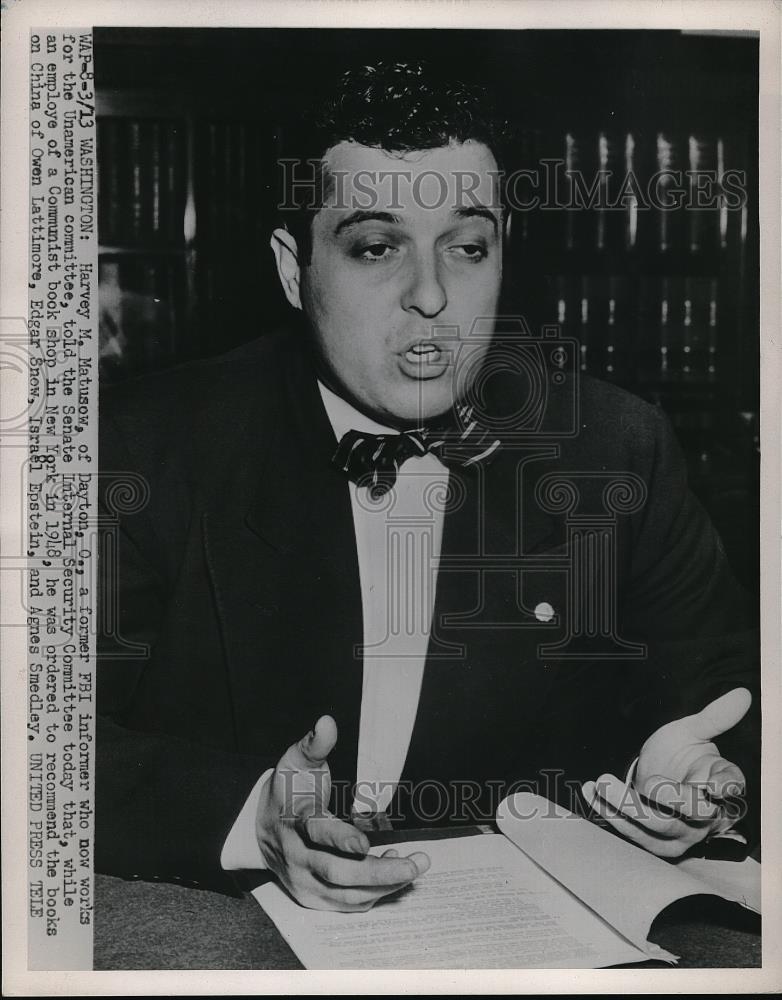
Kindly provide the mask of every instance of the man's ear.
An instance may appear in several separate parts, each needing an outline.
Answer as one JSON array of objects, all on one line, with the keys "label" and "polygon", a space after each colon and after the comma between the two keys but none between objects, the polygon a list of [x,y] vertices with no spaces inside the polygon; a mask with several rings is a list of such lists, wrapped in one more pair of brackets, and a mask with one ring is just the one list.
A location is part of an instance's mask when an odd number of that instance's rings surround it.
[{"label": "man's ear", "polygon": [[270,243],[275,259],[278,275],[286,297],[290,304],[297,309],[302,309],[300,290],[300,268],[298,258],[298,250],[295,238],[285,228],[278,228],[273,231]]}]

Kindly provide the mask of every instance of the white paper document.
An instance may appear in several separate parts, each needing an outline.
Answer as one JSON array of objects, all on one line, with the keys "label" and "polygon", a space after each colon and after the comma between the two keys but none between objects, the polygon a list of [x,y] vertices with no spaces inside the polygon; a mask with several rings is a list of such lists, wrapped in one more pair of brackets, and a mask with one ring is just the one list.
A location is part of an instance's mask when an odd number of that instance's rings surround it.
[{"label": "white paper document", "polygon": [[253,893],[307,969],[460,968],[592,968],[642,961],[650,957],[621,937],[617,932],[544,873],[502,835],[481,835],[446,840],[412,842],[399,846],[401,852],[426,851],[433,867],[410,887],[379,903],[370,912],[346,914],[305,909],[291,899],[276,883],[268,883]]},{"label": "white paper document", "polygon": [[[760,865],[749,859],[741,866],[728,862],[694,859],[672,864],[614,835],[585,819],[542,797],[527,793],[520,793],[503,801],[497,812],[497,826],[517,847],[640,948],[649,949],[647,938],[653,920],[671,903],[690,896],[712,893],[760,912]],[[725,866],[734,869],[730,876],[725,875]]]},{"label": "white paper document", "polygon": [[429,855],[432,867],[410,886],[376,904],[370,912],[347,914],[306,909],[293,900],[276,882],[267,883],[253,893],[305,966],[312,969],[457,968],[597,968],[655,959],[673,962],[677,957],[647,940],[652,921],[671,903],[692,895],[715,894],[760,913],[760,865],[749,859],[740,864],[697,859],[672,864],[654,856],[541,797],[524,792],[503,801],[496,818],[501,833],[396,844],[401,854],[423,851]]},{"label": "white paper document", "polygon": [[677,863],[675,868],[686,872],[699,881],[707,885],[720,896],[738,903],[748,909],[760,914],[761,910],[761,865],[750,857],[740,862],[722,861],[698,858],[689,858]]}]

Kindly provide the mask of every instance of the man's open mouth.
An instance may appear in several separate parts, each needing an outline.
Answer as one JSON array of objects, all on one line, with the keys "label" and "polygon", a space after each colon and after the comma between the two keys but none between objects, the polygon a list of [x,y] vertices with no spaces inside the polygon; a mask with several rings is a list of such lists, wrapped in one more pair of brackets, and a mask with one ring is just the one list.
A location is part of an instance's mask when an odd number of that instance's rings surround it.
[{"label": "man's open mouth", "polygon": [[444,361],[443,353],[439,347],[432,342],[424,342],[411,347],[406,351],[404,356],[410,363],[423,365],[428,363]]}]

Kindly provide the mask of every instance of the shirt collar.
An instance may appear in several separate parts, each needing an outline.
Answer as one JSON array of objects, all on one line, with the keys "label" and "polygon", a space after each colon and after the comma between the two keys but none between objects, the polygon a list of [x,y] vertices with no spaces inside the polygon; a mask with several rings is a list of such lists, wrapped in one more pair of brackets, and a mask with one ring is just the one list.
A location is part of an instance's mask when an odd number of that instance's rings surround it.
[{"label": "shirt collar", "polygon": [[398,430],[381,425],[363,414],[346,401],[331,390],[318,379],[318,387],[332,428],[338,441],[351,429],[370,434],[399,434]]}]

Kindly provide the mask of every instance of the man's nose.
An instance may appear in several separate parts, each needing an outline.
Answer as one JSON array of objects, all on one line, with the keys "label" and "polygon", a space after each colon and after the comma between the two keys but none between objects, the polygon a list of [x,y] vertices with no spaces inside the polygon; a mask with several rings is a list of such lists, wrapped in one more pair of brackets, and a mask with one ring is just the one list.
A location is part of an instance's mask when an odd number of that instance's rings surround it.
[{"label": "man's nose", "polygon": [[420,256],[415,260],[411,276],[402,298],[402,305],[405,310],[416,312],[421,315],[430,318],[437,316],[445,307],[447,303],[447,297],[445,288],[438,270],[437,261],[428,257]]}]

